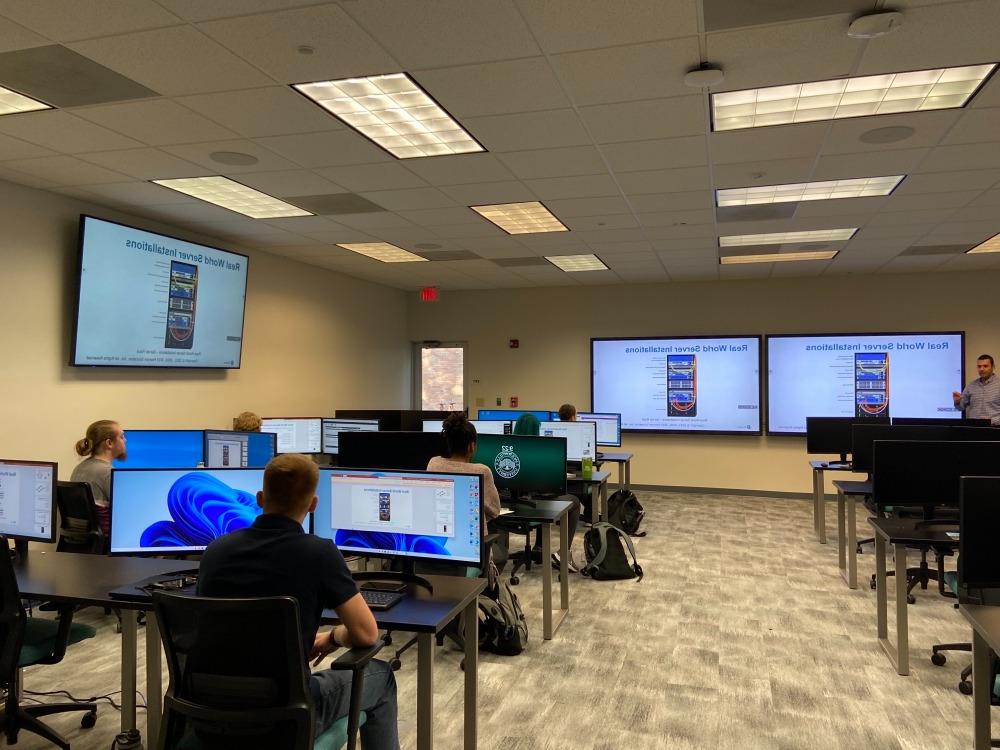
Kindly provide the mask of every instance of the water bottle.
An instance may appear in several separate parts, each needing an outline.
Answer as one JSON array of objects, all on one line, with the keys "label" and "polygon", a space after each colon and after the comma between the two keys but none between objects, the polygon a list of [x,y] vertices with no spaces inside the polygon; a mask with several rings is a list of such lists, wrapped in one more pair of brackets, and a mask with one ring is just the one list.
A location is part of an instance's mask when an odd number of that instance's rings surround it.
[{"label": "water bottle", "polygon": [[586,480],[591,480],[593,476],[593,459],[589,456],[584,456],[582,460],[582,477]]}]

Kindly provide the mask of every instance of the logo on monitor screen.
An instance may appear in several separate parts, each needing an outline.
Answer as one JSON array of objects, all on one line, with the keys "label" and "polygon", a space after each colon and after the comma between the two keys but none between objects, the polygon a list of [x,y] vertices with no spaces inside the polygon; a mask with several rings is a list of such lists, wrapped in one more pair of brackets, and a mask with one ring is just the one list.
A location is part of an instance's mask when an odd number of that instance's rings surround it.
[{"label": "logo on monitor screen", "polygon": [[511,479],[519,473],[521,466],[521,462],[519,458],[513,451],[513,446],[501,446],[501,451],[497,456],[494,462],[494,468],[497,474],[504,479]]}]

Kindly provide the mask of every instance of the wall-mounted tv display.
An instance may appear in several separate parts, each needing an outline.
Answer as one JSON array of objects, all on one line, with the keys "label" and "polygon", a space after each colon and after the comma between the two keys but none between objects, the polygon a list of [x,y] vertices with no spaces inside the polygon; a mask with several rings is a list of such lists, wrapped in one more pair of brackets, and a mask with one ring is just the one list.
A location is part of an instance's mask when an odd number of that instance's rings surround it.
[{"label": "wall-mounted tv display", "polygon": [[80,216],[80,268],[77,309],[70,365],[84,366],[195,368],[240,368],[248,262],[245,255],[194,243],[89,216]]}]

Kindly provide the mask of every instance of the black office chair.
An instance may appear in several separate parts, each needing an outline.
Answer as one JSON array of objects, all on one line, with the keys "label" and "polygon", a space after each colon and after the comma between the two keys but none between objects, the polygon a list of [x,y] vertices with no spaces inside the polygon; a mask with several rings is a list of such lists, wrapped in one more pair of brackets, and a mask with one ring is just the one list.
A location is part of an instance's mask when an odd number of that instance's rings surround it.
[{"label": "black office chair", "polygon": [[382,640],[372,647],[348,650],[329,665],[331,669],[352,671],[350,712],[318,737],[314,737],[314,710],[309,692],[297,601],[289,597],[226,599],[188,596],[155,592],[153,597],[170,675],[158,745],[159,750],[259,750],[278,748],[285,750],[331,750],[346,744],[350,750],[356,747],[359,728],[364,720],[361,705],[364,668],[383,646]]},{"label": "black office chair", "polygon": [[8,745],[17,743],[19,731],[25,730],[41,736],[64,750],[70,750],[70,743],[58,733],[39,720],[42,716],[73,711],[86,711],[80,723],[85,728],[94,727],[98,708],[94,702],[81,702],[20,705],[21,671],[24,667],[45,664],[55,664],[62,660],[69,645],[97,635],[93,627],[72,623],[72,606],[60,609],[58,620],[28,617],[24,611],[6,538],[0,536],[0,659],[0,686],[6,693],[0,724]]},{"label": "black office chair", "polygon": [[88,554],[108,554],[108,540],[101,528],[91,487],[87,482],[70,482],[58,481],[56,491],[56,498],[60,517],[59,538],[56,550],[62,552],[72,552]]}]

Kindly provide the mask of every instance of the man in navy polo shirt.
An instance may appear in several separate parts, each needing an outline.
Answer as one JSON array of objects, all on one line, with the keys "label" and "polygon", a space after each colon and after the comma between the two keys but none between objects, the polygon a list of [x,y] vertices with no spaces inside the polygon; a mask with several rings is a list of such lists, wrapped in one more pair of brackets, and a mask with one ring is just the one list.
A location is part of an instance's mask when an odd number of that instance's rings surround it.
[{"label": "man in navy polo shirt", "polygon": [[[296,454],[281,454],[270,461],[265,468],[262,491],[257,493],[257,500],[264,512],[251,527],[230,533],[213,541],[205,551],[199,573],[198,594],[215,597],[248,597],[291,596],[298,601],[306,658],[316,663],[339,647],[371,646],[377,641],[378,629],[373,615],[358,590],[342,555],[333,542],[304,533],[302,523],[317,506],[318,467],[309,458]],[[398,750],[396,687],[393,673],[385,662],[372,659],[365,671],[362,707],[368,717],[360,732],[362,746],[367,750]],[[317,736],[349,711],[350,673],[325,669],[311,675],[309,685],[315,707]],[[330,631],[318,633],[323,608],[333,608],[342,622]]]}]

